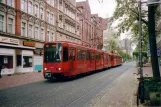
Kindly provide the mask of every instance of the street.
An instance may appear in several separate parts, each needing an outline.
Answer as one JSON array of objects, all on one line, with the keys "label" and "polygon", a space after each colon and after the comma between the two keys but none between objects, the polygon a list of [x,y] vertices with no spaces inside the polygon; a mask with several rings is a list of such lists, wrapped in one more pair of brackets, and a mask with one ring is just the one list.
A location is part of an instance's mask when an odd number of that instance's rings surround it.
[{"label": "street", "polygon": [[[112,83],[122,75],[123,75],[127,72],[128,72],[134,65],[133,61],[129,63],[125,63],[121,66],[114,68],[95,73],[85,76],[80,77],[72,80],[64,81],[59,81],[49,82],[45,80],[37,82],[19,86],[11,88],[3,89],[0,90],[0,107],[70,107],[95,106],[99,106],[99,102],[100,102],[98,96],[103,96],[106,92],[106,98],[107,96],[110,100],[110,92],[108,95],[108,90],[112,87],[113,87]],[[121,91],[118,87],[117,92]],[[98,103],[98,104],[94,105],[92,104],[94,103]],[[126,87],[126,85],[122,87]]]}]

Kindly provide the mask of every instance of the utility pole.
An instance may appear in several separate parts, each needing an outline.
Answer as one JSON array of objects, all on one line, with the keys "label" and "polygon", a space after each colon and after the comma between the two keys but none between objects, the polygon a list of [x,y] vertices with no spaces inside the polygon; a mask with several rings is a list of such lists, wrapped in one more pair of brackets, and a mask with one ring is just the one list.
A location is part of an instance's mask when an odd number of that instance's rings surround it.
[{"label": "utility pole", "polygon": [[155,31],[155,13],[156,5],[148,5],[148,25],[149,39],[150,46],[151,60],[152,64],[153,76],[156,81],[160,81],[160,74],[158,61],[157,52],[156,38]]}]

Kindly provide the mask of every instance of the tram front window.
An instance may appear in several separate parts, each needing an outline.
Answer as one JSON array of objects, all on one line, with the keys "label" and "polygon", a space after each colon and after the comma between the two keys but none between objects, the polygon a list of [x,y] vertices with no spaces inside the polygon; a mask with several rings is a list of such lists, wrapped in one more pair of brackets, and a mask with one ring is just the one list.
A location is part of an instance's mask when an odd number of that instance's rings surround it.
[{"label": "tram front window", "polygon": [[58,44],[49,44],[45,45],[44,50],[44,62],[61,62],[62,60],[62,55],[61,57],[62,53],[62,44],[60,43],[56,43]]}]

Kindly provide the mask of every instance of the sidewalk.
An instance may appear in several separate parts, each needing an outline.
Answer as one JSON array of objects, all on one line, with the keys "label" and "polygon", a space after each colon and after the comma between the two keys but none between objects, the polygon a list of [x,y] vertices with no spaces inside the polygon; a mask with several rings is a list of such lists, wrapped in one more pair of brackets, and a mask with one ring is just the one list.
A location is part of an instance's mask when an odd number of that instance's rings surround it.
[{"label": "sidewalk", "polygon": [[16,86],[25,84],[33,82],[39,81],[44,79],[42,72],[38,73],[39,72],[29,72],[31,73],[20,74],[16,74],[9,76],[4,75],[6,76],[2,76],[2,78],[0,78],[0,89],[4,88],[15,87]]},{"label": "sidewalk", "polygon": [[[105,91],[100,92],[96,97],[96,98],[89,102],[86,106],[87,107],[137,107],[136,102],[136,96],[135,96],[137,89],[138,85],[138,81],[137,78],[140,76],[133,73],[137,73],[137,67],[134,66],[126,72],[124,73],[111,84],[110,89],[109,89]],[[147,74],[150,76],[152,76],[152,68],[150,67],[144,67],[143,69],[144,75]],[[139,107],[143,107],[141,104]],[[160,69],[161,71],[161,66]]]}]

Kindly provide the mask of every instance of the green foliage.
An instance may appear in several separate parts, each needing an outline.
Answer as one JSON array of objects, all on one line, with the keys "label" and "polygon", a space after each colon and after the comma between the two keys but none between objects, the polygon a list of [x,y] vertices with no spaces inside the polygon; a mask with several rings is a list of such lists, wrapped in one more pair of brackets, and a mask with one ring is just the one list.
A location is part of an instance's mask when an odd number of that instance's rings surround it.
[{"label": "green foliage", "polygon": [[108,50],[110,51],[108,52],[111,52],[117,49],[118,47],[118,45],[115,39],[113,38],[106,40],[104,43],[108,45],[104,47]]},{"label": "green foliage", "polygon": [[[133,52],[133,56],[134,56],[138,57],[140,53],[141,52],[135,51]],[[147,52],[146,51],[142,51],[142,56],[147,57]]]},{"label": "green foliage", "polygon": [[[139,44],[138,40],[139,38],[138,34],[139,30],[139,24],[137,20],[138,20],[138,5],[137,0],[116,0],[117,4],[113,17],[111,18],[111,22],[114,22],[119,20],[120,23],[118,24],[117,29],[118,29],[117,36],[120,36],[121,33],[125,33],[126,32],[131,31],[132,34],[130,35],[131,37],[132,42],[138,45],[137,46],[136,48],[139,49]],[[147,49],[148,40],[148,36],[147,21],[146,22],[147,16],[147,9],[146,11],[143,7],[142,10],[142,22],[143,20],[142,27],[142,41],[144,41],[143,46],[142,46],[144,51],[148,50]]]},{"label": "green foliage", "polygon": [[122,55],[122,57],[124,61],[129,60],[133,59],[132,58],[132,56],[131,55],[126,53],[127,52],[123,52],[122,50],[120,50],[117,52],[121,57]]}]

